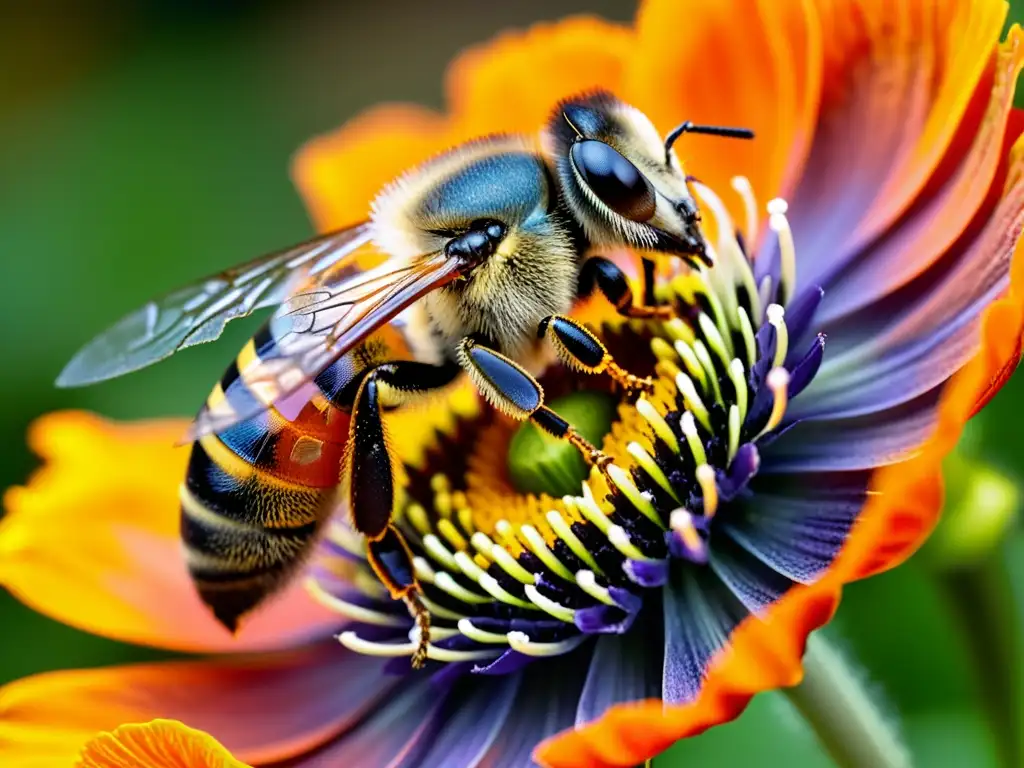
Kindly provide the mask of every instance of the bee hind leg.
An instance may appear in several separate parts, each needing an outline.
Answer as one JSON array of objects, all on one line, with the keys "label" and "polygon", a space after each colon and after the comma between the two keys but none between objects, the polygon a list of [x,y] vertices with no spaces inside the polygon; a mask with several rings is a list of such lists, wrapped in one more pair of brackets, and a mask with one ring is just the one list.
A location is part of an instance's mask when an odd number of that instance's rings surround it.
[{"label": "bee hind leg", "polygon": [[589,374],[606,374],[627,390],[632,391],[650,392],[653,388],[653,383],[650,377],[638,377],[626,371],[617,364],[602,342],[590,330],[571,318],[560,315],[553,315],[542,320],[538,328],[538,336],[548,338],[563,364],[570,369]]},{"label": "bee hind leg", "polygon": [[543,389],[533,376],[512,360],[468,338],[460,343],[457,352],[459,362],[481,393],[490,404],[507,415],[519,421],[529,420],[550,435],[566,441],[580,451],[587,463],[603,470],[611,463],[611,458],[591,444],[564,419],[543,403]]},{"label": "bee hind leg", "polygon": [[367,537],[367,558],[374,571],[394,599],[406,602],[419,630],[418,647],[412,659],[413,667],[423,666],[429,643],[429,615],[420,598],[420,588],[414,574],[412,554],[404,538],[392,521],[395,494],[393,468],[382,413],[384,405],[398,404],[413,396],[442,388],[455,379],[461,369],[454,363],[438,366],[412,361],[393,361],[380,364],[366,374],[355,395],[350,426],[349,453],[349,507],[354,528]]},{"label": "bee hind leg", "polygon": [[577,295],[582,298],[588,297],[597,289],[616,309],[619,314],[629,318],[648,319],[668,319],[671,315],[671,308],[657,305],[654,293],[654,281],[655,262],[648,258],[642,258],[643,275],[643,304],[634,305],[634,295],[628,279],[623,271],[612,261],[604,257],[595,256],[588,259],[583,263],[578,280]]}]

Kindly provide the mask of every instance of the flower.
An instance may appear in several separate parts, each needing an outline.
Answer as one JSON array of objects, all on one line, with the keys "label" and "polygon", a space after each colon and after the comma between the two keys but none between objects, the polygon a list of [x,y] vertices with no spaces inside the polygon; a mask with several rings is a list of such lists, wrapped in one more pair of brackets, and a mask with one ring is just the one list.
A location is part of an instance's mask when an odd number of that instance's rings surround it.
[{"label": "flower", "polygon": [[[83,414],[54,414],[35,425],[29,440],[47,463],[26,488],[9,490],[0,535],[0,581],[27,603],[70,624],[124,639],[219,657],[36,676],[0,689],[0,754],[12,761],[73,756],[95,732],[157,717],[174,717],[211,734],[251,765],[307,756],[307,764],[387,764],[401,755],[420,764],[525,765],[530,757],[553,766],[632,765],[686,736],[737,716],[755,692],[798,682],[806,636],[833,616],[844,584],[899,564],[927,538],[942,505],[940,465],[968,418],[994,394],[1016,366],[1024,323],[1023,260],[1015,259],[1024,208],[1020,122],[1010,108],[1024,53],[1016,26],[998,43],[1007,7],[997,0],[851,4],[736,0],[688,5],[650,0],[629,29],[582,17],[503,38],[463,55],[450,70],[448,114],[404,106],[381,107],[305,147],[296,160],[295,179],[321,229],[358,221],[382,183],[444,147],[493,131],[536,132],[558,100],[602,86],[643,111],[664,131],[685,118],[754,128],[758,140],[741,145],[695,136],[678,145],[705,209],[716,270],[664,279],[659,289],[678,315],[668,323],[622,324],[596,302],[583,310],[622,365],[654,380],[641,400],[578,375],[574,381],[612,399],[618,416],[602,444],[615,469],[592,471],[581,496],[557,500],[514,489],[499,469],[513,431],[464,387],[443,408],[394,414],[390,424],[405,467],[407,503],[403,511],[435,621],[431,664],[422,674],[409,671],[408,619],[367,575],[358,539],[340,522],[332,527],[305,579],[318,604],[296,586],[230,639],[202,609],[177,555],[175,491],[186,457],[170,447],[183,422],[120,426]],[[570,388],[556,370],[543,380],[553,398]],[[766,223],[754,198],[771,201]],[[340,646],[329,637],[346,621]]]}]

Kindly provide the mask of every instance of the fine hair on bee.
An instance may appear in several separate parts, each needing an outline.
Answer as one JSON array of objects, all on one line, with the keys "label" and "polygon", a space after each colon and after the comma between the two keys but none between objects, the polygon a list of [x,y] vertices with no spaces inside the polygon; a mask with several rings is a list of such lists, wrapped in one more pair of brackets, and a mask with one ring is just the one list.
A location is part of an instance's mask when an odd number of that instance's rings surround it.
[{"label": "fine hair on bee", "polygon": [[[181,530],[187,565],[201,598],[228,630],[290,580],[310,556],[331,515],[342,509],[353,529],[365,538],[367,561],[392,596],[405,602],[418,625],[414,667],[431,657],[429,618],[413,566],[414,554],[393,517],[397,490],[390,442],[382,413],[434,394],[466,374],[490,404],[515,420],[527,420],[577,448],[588,462],[602,469],[609,460],[547,405],[536,376],[556,359],[577,372],[610,377],[627,390],[644,391],[651,383],[620,368],[597,337],[571,316],[578,301],[599,292],[626,318],[665,318],[654,297],[654,257],[667,255],[699,270],[712,264],[699,225],[699,212],[673,146],[685,132],[752,139],[748,130],[683,123],[664,138],[645,115],[605,91],[577,96],[556,104],[539,137],[493,136],[470,141],[432,158],[385,186],[370,205],[366,220],[180,288],[130,314],[84,347],[62,372],[57,385],[76,386],[119,376],[219,336],[227,322],[267,306],[276,310],[226,369],[190,428],[191,456],[181,491]],[[602,253],[634,248],[641,263],[637,295],[621,264]]]}]

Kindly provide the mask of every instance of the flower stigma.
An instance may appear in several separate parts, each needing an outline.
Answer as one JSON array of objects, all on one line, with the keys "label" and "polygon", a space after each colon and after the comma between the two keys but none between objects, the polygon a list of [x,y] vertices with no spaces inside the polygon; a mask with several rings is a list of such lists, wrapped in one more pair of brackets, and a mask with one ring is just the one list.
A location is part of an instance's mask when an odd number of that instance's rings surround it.
[{"label": "flower stigma", "polygon": [[[719,528],[731,526],[734,501],[751,495],[750,483],[759,471],[761,451],[792,425],[786,419],[788,405],[813,379],[823,358],[824,334],[811,334],[810,348],[792,349],[806,333],[822,293],[817,288],[796,296],[796,254],[785,201],[776,198],[767,205],[768,230],[760,234],[758,209],[749,181],[739,176],[732,183],[746,218],[738,232],[723,201],[708,186],[692,184],[716,236],[707,244],[716,266],[697,270],[687,267],[659,278],[655,296],[673,311],[668,319],[632,320],[610,317],[595,329],[621,368],[654,381],[648,391],[624,390],[606,377],[581,375],[557,366],[540,378],[548,403],[612,459],[607,466],[586,468],[570,445],[550,443],[531,426],[514,423],[478,402],[439,431],[421,461],[404,466],[404,497],[395,516],[413,550],[415,570],[431,620],[427,669],[439,674],[448,664],[483,675],[506,675],[537,659],[567,654],[595,635],[649,630],[660,639],[661,600],[650,600],[671,580],[690,584],[699,592],[712,574],[743,604],[758,609],[749,584],[739,583],[729,565],[745,545],[741,533],[719,537]],[[359,653],[400,658],[405,673],[420,636],[401,603],[392,602],[363,560],[363,544],[352,530],[337,522],[329,531],[327,554],[317,563],[309,585],[314,596],[352,623],[337,637],[343,646]],[[772,240],[774,258],[763,267],[749,253],[760,237]],[[711,626],[716,617],[704,617],[695,598],[694,616]],[[746,555],[758,555],[748,542]]]}]

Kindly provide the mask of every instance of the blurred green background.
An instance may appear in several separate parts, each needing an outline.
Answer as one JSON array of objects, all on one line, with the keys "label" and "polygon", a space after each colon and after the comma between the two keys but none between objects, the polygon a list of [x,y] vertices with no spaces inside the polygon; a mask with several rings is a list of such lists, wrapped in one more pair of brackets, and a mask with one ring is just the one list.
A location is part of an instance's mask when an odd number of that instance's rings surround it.
[{"label": "blurred green background", "polygon": [[[91,334],[158,291],[309,235],[312,229],[287,174],[290,155],[301,143],[380,101],[410,100],[440,107],[443,68],[457,51],[502,29],[587,10],[621,21],[632,17],[633,4],[611,0],[521,0],[515,3],[440,2],[342,3],[154,0],[93,4],[66,2],[3,4],[0,17],[0,323],[0,488],[23,481],[35,463],[22,438],[31,419],[54,408],[81,407],[122,418],[192,413],[249,328],[233,328],[222,346],[201,348],[125,379],[83,390],[58,391],[51,384],[61,366]],[[938,578],[927,554],[894,572],[851,587],[829,635],[855,659],[889,711],[902,725],[920,766],[995,766],[999,747],[986,712],[999,712],[1007,678],[1020,670],[978,663],[960,615],[970,579]],[[738,722],[677,746],[655,765],[831,765],[782,695],[766,693]],[[46,669],[98,665],[153,657],[151,652],[86,636],[36,615],[0,593],[0,683]],[[1017,376],[972,426],[963,454],[988,462],[1013,479],[1023,478],[1024,378]],[[1024,535],[1015,529],[984,572],[1000,636],[1012,638],[1003,656],[1018,656],[1024,589]],[[1019,709],[1003,729],[1020,731]],[[1024,0],[1014,2],[1013,19],[1024,18]]]}]

